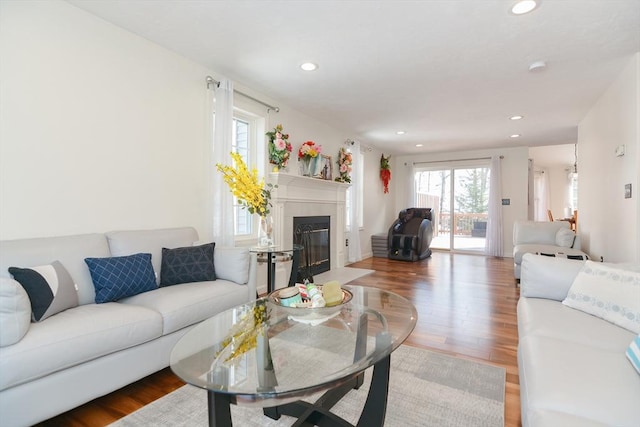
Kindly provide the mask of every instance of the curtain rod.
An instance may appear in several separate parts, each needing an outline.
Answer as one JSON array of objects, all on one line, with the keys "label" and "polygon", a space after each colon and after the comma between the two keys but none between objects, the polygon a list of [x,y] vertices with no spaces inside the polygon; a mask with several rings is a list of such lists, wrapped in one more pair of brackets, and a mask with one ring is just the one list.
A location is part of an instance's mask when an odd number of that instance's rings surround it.
[{"label": "curtain rod", "polygon": [[[260,104],[267,107],[267,111],[272,110],[276,112],[280,111],[279,107],[273,106],[255,98],[249,95],[234,89],[234,93],[236,93],[242,96]],[[207,89],[209,89],[211,85],[219,87],[220,82],[214,79],[210,76],[206,76]]]},{"label": "curtain rod", "polygon": [[[464,159],[446,160],[434,161],[416,162],[411,163],[414,165],[423,164],[444,163],[456,162],[463,161],[484,160],[491,160],[492,157],[481,157],[477,158],[468,158]],[[504,155],[500,155],[499,157],[500,159],[504,159]]]},{"label": "curtain rod", "polygon": [[[369,146],[365,144],[360,143],[361,150],[372,151],[372,147]],[[345,139],[344,145],[351,146],[352,146],[357,142],[351,139],[347,139],[346,141]]]}]

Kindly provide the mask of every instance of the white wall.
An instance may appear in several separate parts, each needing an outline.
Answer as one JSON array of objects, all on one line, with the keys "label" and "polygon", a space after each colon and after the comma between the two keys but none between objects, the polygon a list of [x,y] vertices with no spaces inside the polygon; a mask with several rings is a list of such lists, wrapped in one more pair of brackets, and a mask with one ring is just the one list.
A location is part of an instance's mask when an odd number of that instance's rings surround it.
[{"label": "white wall", "polygon": [[[579,191],[578,195],[579,215],[579,229],[585,249],[593,258],[599,260],[602,255],[605,261],[618,262],[640,262],[640,200],[639,196],[640,184],[640,53],[636,53],[618,78],[604,93],[579,124],[578,137]],[[633,191],[633,199],[624,199],[624,184],[632,183]],[[616,157],[614,153],[615,148],[623,143],[627,153],[622,157]]]},{"label": "white wall", "polygon": [[193,225],[201,230],[205,221],[203,198],[206,173],[204,162],[206,93],[204,89],[205,68],[90,15],[64,2],[0,2],[0,161],[1,202],[0,207],[0,238],[5,239],[104,231],[108,230]]},{"label": "white wall", "polygon": [[444,153],[434,153],[422,155],[402,156],[396,158],[393,167],[396,177],[395,188],[404,188],[406,191],[398,191],[395,199],[396,207],[395,213],[408,206],[409,196],[408,183],[411,162],[421,162],[440,161],[490,157],[494,155],[503,155],[504,157],[501,162],[502,170],[502,191],[501,198],[510,198],[510,206],[503,206],[503,256],[511,257],[513,250],[513,224],[516,219],[526,219],[528,204],[527,196],[528,176],[528,147],[524,147]]},{"label": "white wall", "polygon": [[[62,1],[0,2],[0,239],[9,239],[128,229],[194,225],[203,239],[210,238],[210,144],[207,137],[208,92],[205,83],[207,74],[219,80],[223,76]],[[307,139],[323,144],[324,153],[337,159],[338,150],[346,139],[355,137],[303,114],[236,82],[237,89],[280,108],[280,113],[270,112],[265,123],[267,130],[282,122],[295,150]],[[365,153],[365,226],[361,232],[364,252],[371,251],[368,241],[371,232],[385,231],[389,221],[382,218],[389,196],[377,191],[379,151]],[[255,113],[261,106],[236,95],[237,103]],[[297,166],[294,154],[290,169],[295,173]]]}]

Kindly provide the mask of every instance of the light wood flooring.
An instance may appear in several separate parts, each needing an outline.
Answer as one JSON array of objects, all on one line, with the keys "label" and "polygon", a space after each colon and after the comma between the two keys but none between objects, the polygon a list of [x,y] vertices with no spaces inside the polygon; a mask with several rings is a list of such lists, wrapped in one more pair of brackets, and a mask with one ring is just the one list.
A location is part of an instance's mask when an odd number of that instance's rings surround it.
[{"label": "light wood flooring", "polygon": [[[518,339],[516,316],[516,305],[519,295],[513,276],[513,260],[509,258],[500,259],[474,255],[435,252],[430,258],[415,263],[389,260],[384,258],[369,258],[350,266],[375,270],[372,274],[353,280],[353,284],[377,287],[393,291],[411,300],[417,309],[418,315],[417,325],[405,344],[441,352],[460,357],[506,367],[505,426],[520,426],[520,410],[519,387],[516,353]],[[181,387],[183,383],[167,368],[122,389],[40,424],[42,426],[104,426]]]}]

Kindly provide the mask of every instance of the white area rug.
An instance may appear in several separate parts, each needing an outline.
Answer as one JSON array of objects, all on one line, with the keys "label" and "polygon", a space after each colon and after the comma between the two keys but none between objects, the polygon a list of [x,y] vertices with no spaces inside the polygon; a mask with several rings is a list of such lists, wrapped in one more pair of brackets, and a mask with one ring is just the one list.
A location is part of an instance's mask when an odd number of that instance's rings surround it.
[{"label": "white area rug", "polygon": [[[505,369],[403,345],[392,354],[389,393],[385,426],[395,427],[456,426],[462,427],[483,426],[504,426]],[[187,385],[114,423],[112,427],[168,426],[207,426],[207,400],[206,391]],[[233,426],[247,427],[290,426],[296,419],[284,416],[278,422],[264,416],[261,408],[250,408],[231,405]],[[371,375],[371,368],[366,373],[365,382],[359,390],[352,390],[331,410],[353,424],[356,423],[367,396]]]},{"label": "white area rug", "polygon": [[318,274],[314,278],[315,283],[324,283],[328,281],[335,280],[343,284],[347,284],[351,281],[367,275],[373,273],[375,270],[357,268],[349,267],[342,267],[340,268],[336,268],[326,272]]}]

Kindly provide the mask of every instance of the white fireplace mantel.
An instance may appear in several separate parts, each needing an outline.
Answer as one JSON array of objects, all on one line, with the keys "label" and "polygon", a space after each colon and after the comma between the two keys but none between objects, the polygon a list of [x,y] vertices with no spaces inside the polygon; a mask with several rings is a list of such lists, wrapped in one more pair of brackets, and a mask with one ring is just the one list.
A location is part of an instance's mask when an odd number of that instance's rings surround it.
[{"label": "white fireplace mantel", "polygon": [[293,244],[293,218],[301,216],[330,216],[331,231],[330,236],[330,256],[332,269],[345,266],[345,211],[346,191],[349,187],[349,184],[285,173],[269,173],[268,182],[278,186],[272,192],[272,213],[274,220],[274,239],[276,244],[287,248]]}]

